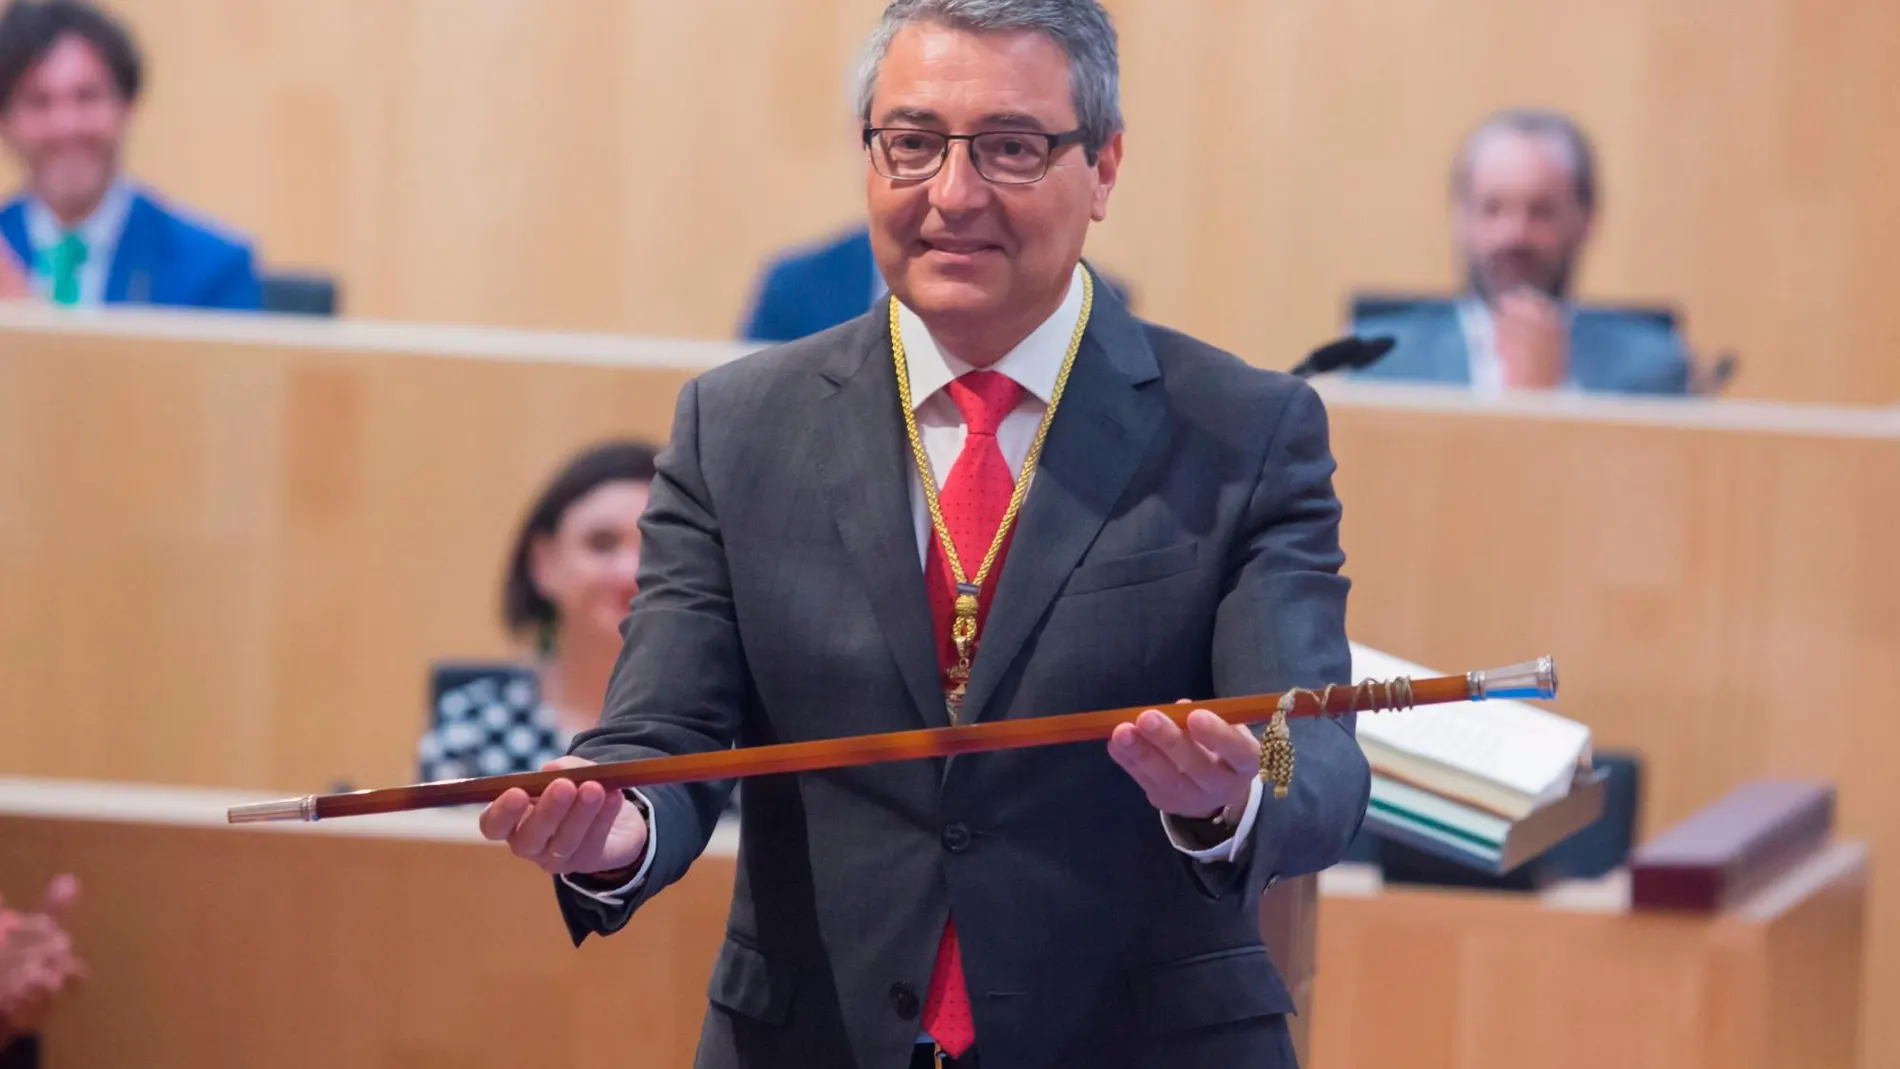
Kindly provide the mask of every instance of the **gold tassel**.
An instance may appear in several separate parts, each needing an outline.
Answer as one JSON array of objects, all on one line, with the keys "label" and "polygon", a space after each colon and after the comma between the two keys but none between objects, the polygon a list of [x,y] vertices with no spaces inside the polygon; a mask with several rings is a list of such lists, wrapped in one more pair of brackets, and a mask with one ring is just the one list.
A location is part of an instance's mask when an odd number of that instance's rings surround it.
[{"label": "gold tassel", "polygon": [[1295,755],[1287,719],[1295,704],[1298,691],[1288,690],[1280,699],[1269,725],[1262,737],[1260,751],[1260,777],[1263,783],[1272,784],[1274,799],[1284,799],[1287,795],[1294,769]]}]

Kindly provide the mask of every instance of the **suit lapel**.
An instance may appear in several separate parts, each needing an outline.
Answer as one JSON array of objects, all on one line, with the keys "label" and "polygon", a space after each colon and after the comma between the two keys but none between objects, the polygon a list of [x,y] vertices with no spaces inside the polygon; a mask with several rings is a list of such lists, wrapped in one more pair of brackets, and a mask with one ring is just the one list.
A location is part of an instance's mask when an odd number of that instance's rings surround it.
[{"label": "suit lapel", "polygon": [[967,720],[981,719],[1006,669],[1015,660],[1120,499],[1162,421],[1166,409],[1158,390],[1141,388],[1160,376],[1157,362],[1141,326],[1098,280],[1092,315],[1018,521],[979,642],[965,704]]},{"label": "suit lapel", "polygon": [[161,229],[158,209],[142,194],[134,194],[109,268],[104,297],[105,303],[150,303],[153,299],[152,287],[160,252]]},{"label": "suit lapel", "polygon": [[886,320],[879,313],[864,317],[853,341],[840,343],[838,354],[821,372],[837,388],[818,405],[822,477],[841,539],[853,561],[903,679],[928,727],[948,724],[910,499],[911,452],[903,430]]},{"label": "suit lapel", "polygon": [[34,255],[27,229],[24,198],[17,198],[0,210],[0,233],[16,258],[19,266],[30,275],[34,269]]},{"label": "suit lapel", "polygon": [[1471,355],[1460,312],[1455,304],[1437,313],[1434,318],[1439,341],[1430,348],[1436,355],[1436,365],[1431,373],[1436,381],[1469,385],[1473,381]]},{"label": "suit lapel", "polygon": [[1605,324],[1585,310],[1572,312],[1568,341],[1569,369],[1571,377],[1582,390],[1593,390],[1609,388],[1605,375],[1600,373],[1607,370],[1594,358],[1601,353],[1615,353],[1618,347],[1613,344],[1604,344],[1598,329]]}]

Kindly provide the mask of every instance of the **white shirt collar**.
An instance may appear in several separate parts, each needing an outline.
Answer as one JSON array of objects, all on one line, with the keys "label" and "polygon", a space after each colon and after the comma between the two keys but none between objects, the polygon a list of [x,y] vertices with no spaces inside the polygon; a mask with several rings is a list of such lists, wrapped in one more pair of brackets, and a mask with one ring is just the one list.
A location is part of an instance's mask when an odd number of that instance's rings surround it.
[{"label": "white shirt collar", "polygon": [[[1054,313],[991,368],[1010,378],[1045,405],[1049,402],[1080,316],[1083,298],[1083,268],[1078,263],[1063,302]],[[920,318],[900,302],[897,322],[907,359],[913,408],[919,408],[954,379],[976,368],[941,350]]]},{"label": "white shirt collar", "polygon": [[[131,206],[132,190],[122,178],[114,181],[92,213],[74,229],[85,242],[88,253],[88,262],[103,261],[116,246]],[[67,230],[52,211],[37,197],[29,197],[25,205],[26,221],[30,243],[36,251],[48,250],[58,245]]]}]

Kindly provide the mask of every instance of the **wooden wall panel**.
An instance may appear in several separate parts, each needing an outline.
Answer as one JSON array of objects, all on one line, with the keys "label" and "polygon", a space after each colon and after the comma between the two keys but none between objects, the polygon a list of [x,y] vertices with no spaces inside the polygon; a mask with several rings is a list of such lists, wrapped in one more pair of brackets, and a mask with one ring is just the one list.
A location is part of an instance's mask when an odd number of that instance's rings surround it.
[{"label": "wooden wall panel", "polygon": [[[76,872],[83,890],[70,924],[92,974],[63,998],[46,1032],[47,1069],[137,1064],[144,1069],[371,1066],[387,1069],[483,1069],[532,1065],[675,1067],[689,1065],[705,1007],[705,987],[724,928],[734,873],[732,837],[722,832],[679,886],[660,894],[619,934],[571,948],[545,878],[473,834],[471,814],[403,814],[284,829],[216,826],[231,793],[0,780],[0,888],[26,899],[55,872]],[[1840,844],[1769,894],[1803,883],[1779,908],[1710,918],[1630,915],[1613,908],[1550,905],[1519,895],[1391,889],[1370,896],[1330,893],[1320,902],[1318,995],[1294,1025],[1314,1027],[1310,1066],[1320,1069],[1588,1069],[1607,1064],[1639,1069],[1846,1069],[1888,1063],[1854,1058],[1863,1002],[1855,991],[1868,862],[1860,844]]]},{"label": "wooden wall panel", "polygon": [[685,369],[436,358],[338,347],[322,329],[291,331],[292,344],[0,332],[0,396],[10,408],[0,426],[0,666],[6,708],[37,714],[0,716],[0,771],[306,790],[345,780],[364,786],[412,779],[415,735],[427,716],[427,664],[443,658],[510,654],[497,619],[504,558],[533,494],[575,450],[603,437],[631,435],[663,443]]},{"label": "wooden wall panel", "polygon": [[82,888],[71,929],[92,974],[59,1004],[44,1037],[47,1069],[132,1065],[155,1069],[360,1066],[387,1069],[499,1069],[538,1064],[596,1067],[690,1065],[705,1007],[706,986],[723,933],[733,874],[731,851],[707,856],[615,938],[571,946],[547,879],[493,844],[457,840],[265,833],[141,820],[50,820],[0,814],[0,886],[26,901],[55,872],[78,873]]},{"label": "wooden wall panel", "polygon": [[[1130,145],[1123,187],[1091,251],[1136,285],[1144,313],[1214,340],[1263,365],[1285,367],[1340,326],[1344,297],[1355,288],[1445,288],[1454,278],[1445,219],[1445,176],[1457,137],[1485,111],[1508,104],[1552,105],[1576,114],[1600,142],[1606,205],[1600,239],[1581,276],[1588,297],[1679,301],[1699,347],[1740,349],[1746,365],[1735,389],[1749,396],[1848,403],[1900,401],[1900,307],[1890,301],[1900,210],[1886,179],[1900,164],[1900,131],[1882,117],[1900,93],[1900,7],[1885,0],[1605,0],[1587,5],[1551,0],[1110,0],[1122,30]],[[757,265],[772,251],[860,217],[862,172],[844,99],[856,48],[882,5],[876,0],[573,0],[553,6],[494,0],[118,0],[152,52],[151,92],[130,154],[134,170],[181,198],[261,236],[270,261],[339,271],[354,315],[724,337],[737,328]]]},{"label": "wooden wall panel", "polygon": [[1861,997],[1862,936],[1868,889],[1867,853],[1861,844],[1836,843],[1774,889],[1783,902],[1774,910],[1739,908],[1721,916],[1627,912],[1626,905],[1559,903],[1516,894],[1394,887],[1370,896],[1334,894],[1322,900],[1313,1069],[1592,1069],[1609,1064],[1634,1069],[1839,1069],[1887,1064],[1863,1053],[1858,1042],[1873,1003]]},{"label": "wooden wall panel", "polygon": [[[1890,549],[1900,522],[1900,417],[1769,405],[1758,409],[1630,403],[1579,407],[1555,401],[1493,407],[1438,400],[1431,391],[1340,389],[1329,395],[1349,573],[1354,579],[1348,627],[1356,640],[1449,672],[1507,664],[1549,652],[1557,658],[1562,688],[1556,709],[1591,724],[1598,747],[1635,749],[1644,761],[1642,833],[1653,835],[1749,779],[1768,776],[1818,777],[1839,785],[1841,827],[1870,841],[1876,858],[1900,855],[1900,800],[1888,755],[1900,748],[1887,682],[1900,641],[1900,561]],[[1877,884],[1868,913],[1867,996],[1872,1007],[1900,997],[1900,890]],[[1869,1067],[1900,1058],[1900,1025],[1875,1013],[1866,1021]]]}]

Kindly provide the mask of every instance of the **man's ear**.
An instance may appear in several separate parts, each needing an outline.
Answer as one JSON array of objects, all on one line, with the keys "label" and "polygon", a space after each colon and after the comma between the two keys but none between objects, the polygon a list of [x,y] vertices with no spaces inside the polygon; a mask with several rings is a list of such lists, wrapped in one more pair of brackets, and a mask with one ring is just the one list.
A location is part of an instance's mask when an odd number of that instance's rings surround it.
[{"label": "man's ear", "polygon": [[1091,216],[1094,221],[1100,222],[1106,219],[1109,198],[1117,181],[1123,150],[1123,134],[1117,131],[1099,150],[1095,164],[1097,183],[1091,207]]}]

